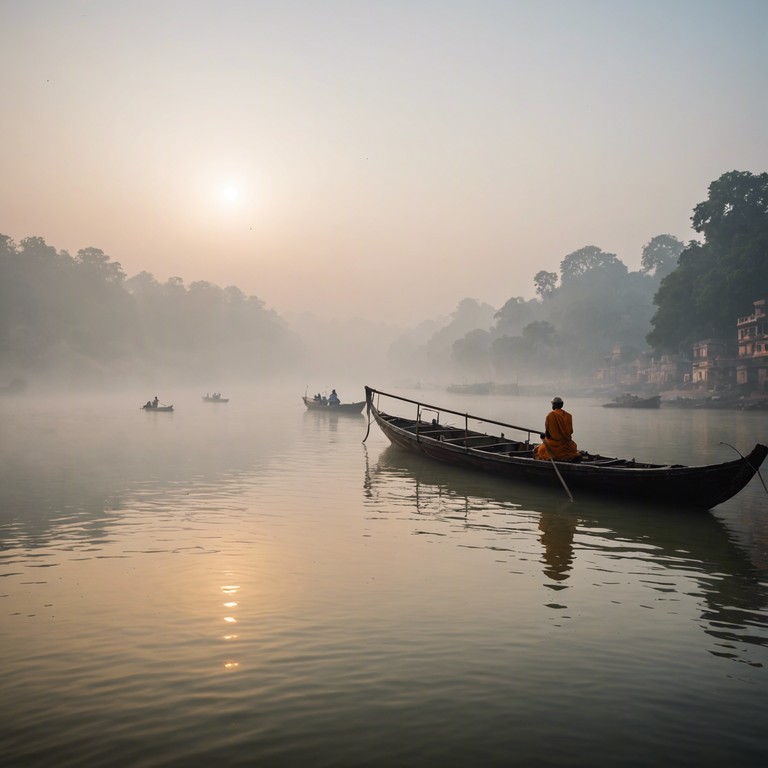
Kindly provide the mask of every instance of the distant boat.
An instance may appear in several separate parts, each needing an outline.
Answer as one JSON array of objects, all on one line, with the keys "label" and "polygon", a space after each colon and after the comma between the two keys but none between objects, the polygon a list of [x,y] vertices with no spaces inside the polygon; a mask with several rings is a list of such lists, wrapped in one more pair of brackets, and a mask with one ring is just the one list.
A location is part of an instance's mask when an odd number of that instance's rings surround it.
[{"label": "distant boat", "polygon": [[327,412],[357,414],[361,413],[365,405],[365,401],[353,403],[345,403],[331,404],[326,401],[317,401],[302,395],[302,399],[307,409],[315,411],[320,411]]},{"label": "distant boat", "polygon": [[[383,433],[395,446],[435,460],[458,466],[497,474],[511,481],[539,483],[552,486],[559,482],[578,491],[704,509],[709,509],[737,495],[756,473],[768,454],[768,446],[757,443],[750,453],[735,460],[719,464],[696,466],[657,464],[581,452],[579,462],[546,461],[533,459],[531,438],[538,430],[504,423],[386,393],[366,386],[366,393],[369,412]],[[387,398],[397,402],[398,410],[405,403],[415,407],[416,419],[392,415],[379,410],[379,398]],[[526,440],[520,441],[498,434],[498,428],[527,433]],[[447,425],[442,419],[446,415],[458,417],[458,425]],[[489,431],[483,432],[468,429],[470,419]]]},{"label": "distant boat", "polygon": [[616,408],[659,408],[661,404],[661,395],[644,398],[628,393],[614,399],[613,401],[603,404],[603,407]]},{"label": "distant boat", "polygon": [[207,395],[202,398],[204,402],[219,403],[228,403],[230,398],[222,398],[220,394],[215,393],[211,396]]},{"label": "distant boat", "polygon": [[143,410],[151,412],[173,412],[173,405],[161,405],[155,406],[150,403],[148,403],[140,407]]}]

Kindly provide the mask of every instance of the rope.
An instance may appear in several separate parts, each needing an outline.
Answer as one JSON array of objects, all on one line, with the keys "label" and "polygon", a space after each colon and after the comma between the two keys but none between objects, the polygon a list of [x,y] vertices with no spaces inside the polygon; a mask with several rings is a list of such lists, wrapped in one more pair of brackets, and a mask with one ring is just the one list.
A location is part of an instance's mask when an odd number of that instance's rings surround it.
[{"label": "rope", "polygon": [[768,495],[768,489],[765,482],[762,477],[759,468],[754,467],[741,452],[732,445],[724,441],[719,441],[719,444],[726,445],[732,448],[745,462],[757,475],[763,487]]},{"label": "rope", "polygon": [[364,444],[366,441],[370,431],[371,421],[371,401],[369,392],[366,392],[366,411],[368,418],[367,430],[364,438],[362,442]]}]

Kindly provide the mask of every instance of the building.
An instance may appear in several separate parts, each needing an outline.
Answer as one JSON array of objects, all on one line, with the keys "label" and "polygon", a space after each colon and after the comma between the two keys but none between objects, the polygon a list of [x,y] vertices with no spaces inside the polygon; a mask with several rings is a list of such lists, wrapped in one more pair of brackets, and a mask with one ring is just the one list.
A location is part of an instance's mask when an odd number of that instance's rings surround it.
[{"label": "building", "polygon": [[768,321],[766,317],[766,299],[754,301],[754,310],[752,314],[738,319],[737,326],[738,353],[736,371],[736,380],[738,385],[748,390],[768,391]]},{"label": "building", "polygon": [[721,339],[706,339],[694,343],[692,353],[692,373],[691,380],[694,387],[710,390],[719,390],[731,387],[735,381],[736,357],[736,348],[731,342]]},{"label": "building", "polygon": [[631,346],[615,344],[610,355],[604,357],[605,365],[596,371],[595,380],[602,384],[625,388],[631,388],[637,385],[641,354],[639,350]]},{"label": "building", "polygon": [[640,371],[640,378],[650,388],[656,390],[671,389],[682,386],[690,379],[691,364],[689,360],[684,360],[681,355],[662,355],[658,357],[646,356]]}]

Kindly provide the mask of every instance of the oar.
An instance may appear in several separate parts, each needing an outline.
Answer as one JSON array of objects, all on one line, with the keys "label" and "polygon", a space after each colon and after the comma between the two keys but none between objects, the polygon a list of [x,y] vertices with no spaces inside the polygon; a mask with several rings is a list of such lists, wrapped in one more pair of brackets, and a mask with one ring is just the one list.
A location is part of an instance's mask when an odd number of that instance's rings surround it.
[{"label": "oar", "polygon": [[553,455],[549,446],[546,441],[546,436],[542,440],[542,441],[547,450],[553,467],[571,502],[575,501],[568,487],[557,466]]}]

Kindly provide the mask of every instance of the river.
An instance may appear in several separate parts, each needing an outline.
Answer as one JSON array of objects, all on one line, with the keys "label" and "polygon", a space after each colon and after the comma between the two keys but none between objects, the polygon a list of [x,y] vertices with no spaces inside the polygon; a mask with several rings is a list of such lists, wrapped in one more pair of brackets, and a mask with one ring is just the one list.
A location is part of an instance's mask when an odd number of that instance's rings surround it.
[{"label": "river", "polygon": [[[510,484],[472,471],[447,468],[391,448],[374,423],[366,442],[367,417],[307,412],[294,386],[238,387],[225,405],[202,402],[202,392],[180,391],[159,397],[175,404],[174,413],[147,413],[138,409],[154,392],[0,399],[0,735],[4,765],[48,766],[742,766],[768,765],[768,497],[758,477],[735,498],[707,513],[576,498],[571,504],[555,479],[550,489]],[[402,390],[403,395],[539,429],[552,394],[562,395],[573,417],[578,447],[605,454],[687,464],[725,461],[768,441],[768,412],[600,409],[600,401],[546,392],[542,397],[463,397],[448,392]],[[363,400],[363,384],[387,386],[372,380],[337,387],[343,400]]]}]

